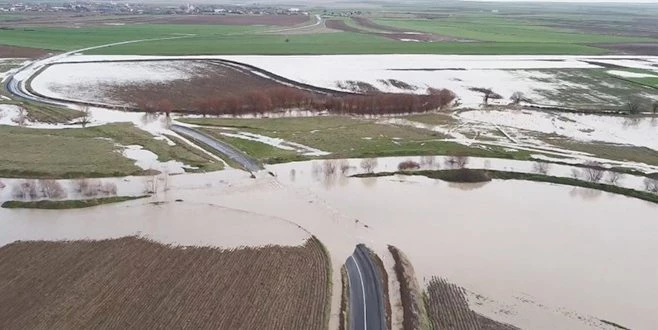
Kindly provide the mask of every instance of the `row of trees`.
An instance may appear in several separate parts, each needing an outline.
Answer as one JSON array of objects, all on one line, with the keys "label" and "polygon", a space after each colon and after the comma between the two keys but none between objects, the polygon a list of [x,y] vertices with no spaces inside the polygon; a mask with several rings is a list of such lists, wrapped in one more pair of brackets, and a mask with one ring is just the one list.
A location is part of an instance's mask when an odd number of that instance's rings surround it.
[{"label": "row of trees", "polygon": [[[12,197],[17,200],[35,200],[40,199],[57,200],[61,200],[68,197],[68,192],[59,181],[51,179],[39,179],[41,180],[26,179],[12,187]],[[85,179],[83,178],[74,180],[71,185],[71,191],[77,193],[82,197],[89,198],[116,196],[117,192],[117,185],[109,181],[104,183],[97,179]]]},{"label": "row of trees", "polygon": [[[329,96],[318,94],[292,87],[277,87],[261,90],[248,92],[224,97],[210,96],[194,101],[192,107],[189,111],[207,115],[228,115],[261,114],[277,110],[292,109],[304,109],[318,111],[328,111],[334,113],[365,114],[375,115],[380,114],[412,113],[423,112],[444,108],[452,103],[456,97],[454,93],[446,89],[428,89],[427,94],[420,95],[412,94],[377,93],[378,94]],[[174,111],[174,103],[167,99],[157,100],[149,100],[143,99],[136,102],[137,107],[141,110],[147,112],[160,112],[168,114]]]}]

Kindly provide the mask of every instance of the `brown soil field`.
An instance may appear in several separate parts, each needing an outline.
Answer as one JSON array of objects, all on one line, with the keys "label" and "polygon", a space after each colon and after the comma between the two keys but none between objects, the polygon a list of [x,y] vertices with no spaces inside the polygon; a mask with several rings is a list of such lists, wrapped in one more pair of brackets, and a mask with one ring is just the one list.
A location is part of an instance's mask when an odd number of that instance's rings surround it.
[{"label": "brown soil field", "polygon": [[430,282],[428,288],[427,310],[434,329],[469,330],[474,330],[478,329],[487,330],[510,330],[519,328],[492,320],[473,311],[469,308],[464,289],[448,282],[442,278],[434,277]]},{"label": "brown soil field", "polygon": [[96,328],[136,329],[326,329],[328,322],[327,306],[330,296],[330,262],[320,242],[313,238],[301,247],[271,247],[225,250],[203,247],[173,247],[133,237],[112,240],[61,242],[16,242],[0,248],[0,329],[73,329]]},{"label": "brown soil field", "polygon": [[36,48],[32,48],[12,46],[0,45],[0,58],[36,58],[44,56],[52,52],[51,51]]},{"label": "brown soil field", "polygon": [[423,301],[423,297],[419,285],[415,276],[415,272],[411,263],[404,254],[400,250],[393,246],[387,246],[394,259],[395,263],[394,269],[398,280],[400,284],[399,290],[403,309],[403,330],[410,330],[426,329],[430,328],[427,318],[427,312]]},{"label": "brown soil field", "polygon": [[612,50],[616,52],[624,54],[639,55],[658,55],[658,43],[627,43],[623,44],[596,44],[592,46]]},{"label": "brown soil field", "polygon": [[[206,70],[190,79],[183,79],[162,83],[107,85],[102,87],[106,95],[112,99],[129,104],[135,104],[142,100],[157,100],[166,99],[171,101],[177,110],[184,111],[198,108],[197,101],[208,97],[224,98],[239,95],[246,92],[286,86],[270,79],[264,78],[244,69],[217,62],[213,62],[205,66]],[[189,61],[180,61],[180,66],[189,66]],[[210,63],[206,61],[199,63]]]},{"label": "brown soil field", "polygon": [[430,34],[409,34],[400,32],[384,33],[385,32],[380,33],[364,30],[348,25],[342,20],[327,20],[325,24],[327,28],[341,31],[365,34],[383,37],[398,40],[406,39],[410,40],[427,41],[434,41],[447,40],[441,37]]},{"label": "brown soil field", "polygon": [[203,24],[226,25],[257,25],[280,26],[288,27],[298,25],[309,21],[309,16],[303,15],[225,15],[185,15],[183,16],[166,16],[150,22],[156,23],[179,24]]}]

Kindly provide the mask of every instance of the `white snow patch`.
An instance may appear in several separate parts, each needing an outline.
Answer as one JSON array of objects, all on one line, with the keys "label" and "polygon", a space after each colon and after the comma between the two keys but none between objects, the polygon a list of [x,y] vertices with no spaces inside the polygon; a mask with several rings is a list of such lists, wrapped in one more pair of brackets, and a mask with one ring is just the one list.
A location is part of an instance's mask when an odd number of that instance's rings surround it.
[{"label": "white snow patch", "polygon": [[158,156],[154,153],[148,150],[143,149],[143,147],[139,145],[129,145],[131,146],[126,146],[122,153],[125,157],[136,161],[135,165],[145,170],[152,169],[171,174],[180,174],[185,173],[185,169],[196,169],[193,167],[187,166],[181,162],[172,160],[171,161],[163,162],[158,161]]},{"label": "white snow patch", "polygon": [[621,77],[630,78],[658,78],[658,76],[656,75],[644,73],[631,72],[627,71],[613,70],[609,70],[611,71],[607,71],[607,73]]}]

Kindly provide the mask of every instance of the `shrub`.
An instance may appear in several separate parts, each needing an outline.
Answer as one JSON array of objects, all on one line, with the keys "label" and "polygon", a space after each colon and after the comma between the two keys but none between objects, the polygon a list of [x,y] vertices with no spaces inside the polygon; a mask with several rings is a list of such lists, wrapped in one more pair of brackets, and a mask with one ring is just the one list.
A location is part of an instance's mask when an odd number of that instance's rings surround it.
[{"label": "shrub", "polygon": [[44,198],[56,200],[59,199],[63,199],[67,197],[67,193],[66,192],[58,181],[50,179],[45,179],[43,180],[39,180],[38,185],[39,183],[39,190]]},{"label": "shrub", "polygon": [[405,161],[404,161],[398,164],[398,170],[402,171],[415,170],[420,168],[420,164],[416,162],[409,160]]}]

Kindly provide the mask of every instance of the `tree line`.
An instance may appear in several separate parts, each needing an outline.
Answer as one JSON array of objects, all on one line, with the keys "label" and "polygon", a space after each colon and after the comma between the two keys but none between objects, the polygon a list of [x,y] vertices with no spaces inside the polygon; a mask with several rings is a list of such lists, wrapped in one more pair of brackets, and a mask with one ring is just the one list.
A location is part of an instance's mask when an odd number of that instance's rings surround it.
[{"label": "tree line", "polygon": [[328,111],[334,113],[375,115],[388,114],[425,112],[444,108],[449,105],[455,100],[456,96],[451,90],[429,88],[426,94],[378,93],[358,95],[322,95],[292,87],[276,87],[225,96],[214,96],[210,95],[193,101],[191,109],[174,109],[174,104],[168,99],[153,100],[141,99],[136,102],[137,107],[142,111],[149,112],[161,112],[167,115],[174,111],[180,111],[196,113],[204,115],[232,115],[261,114],[278,110],[299,109],[318,111]]}]

